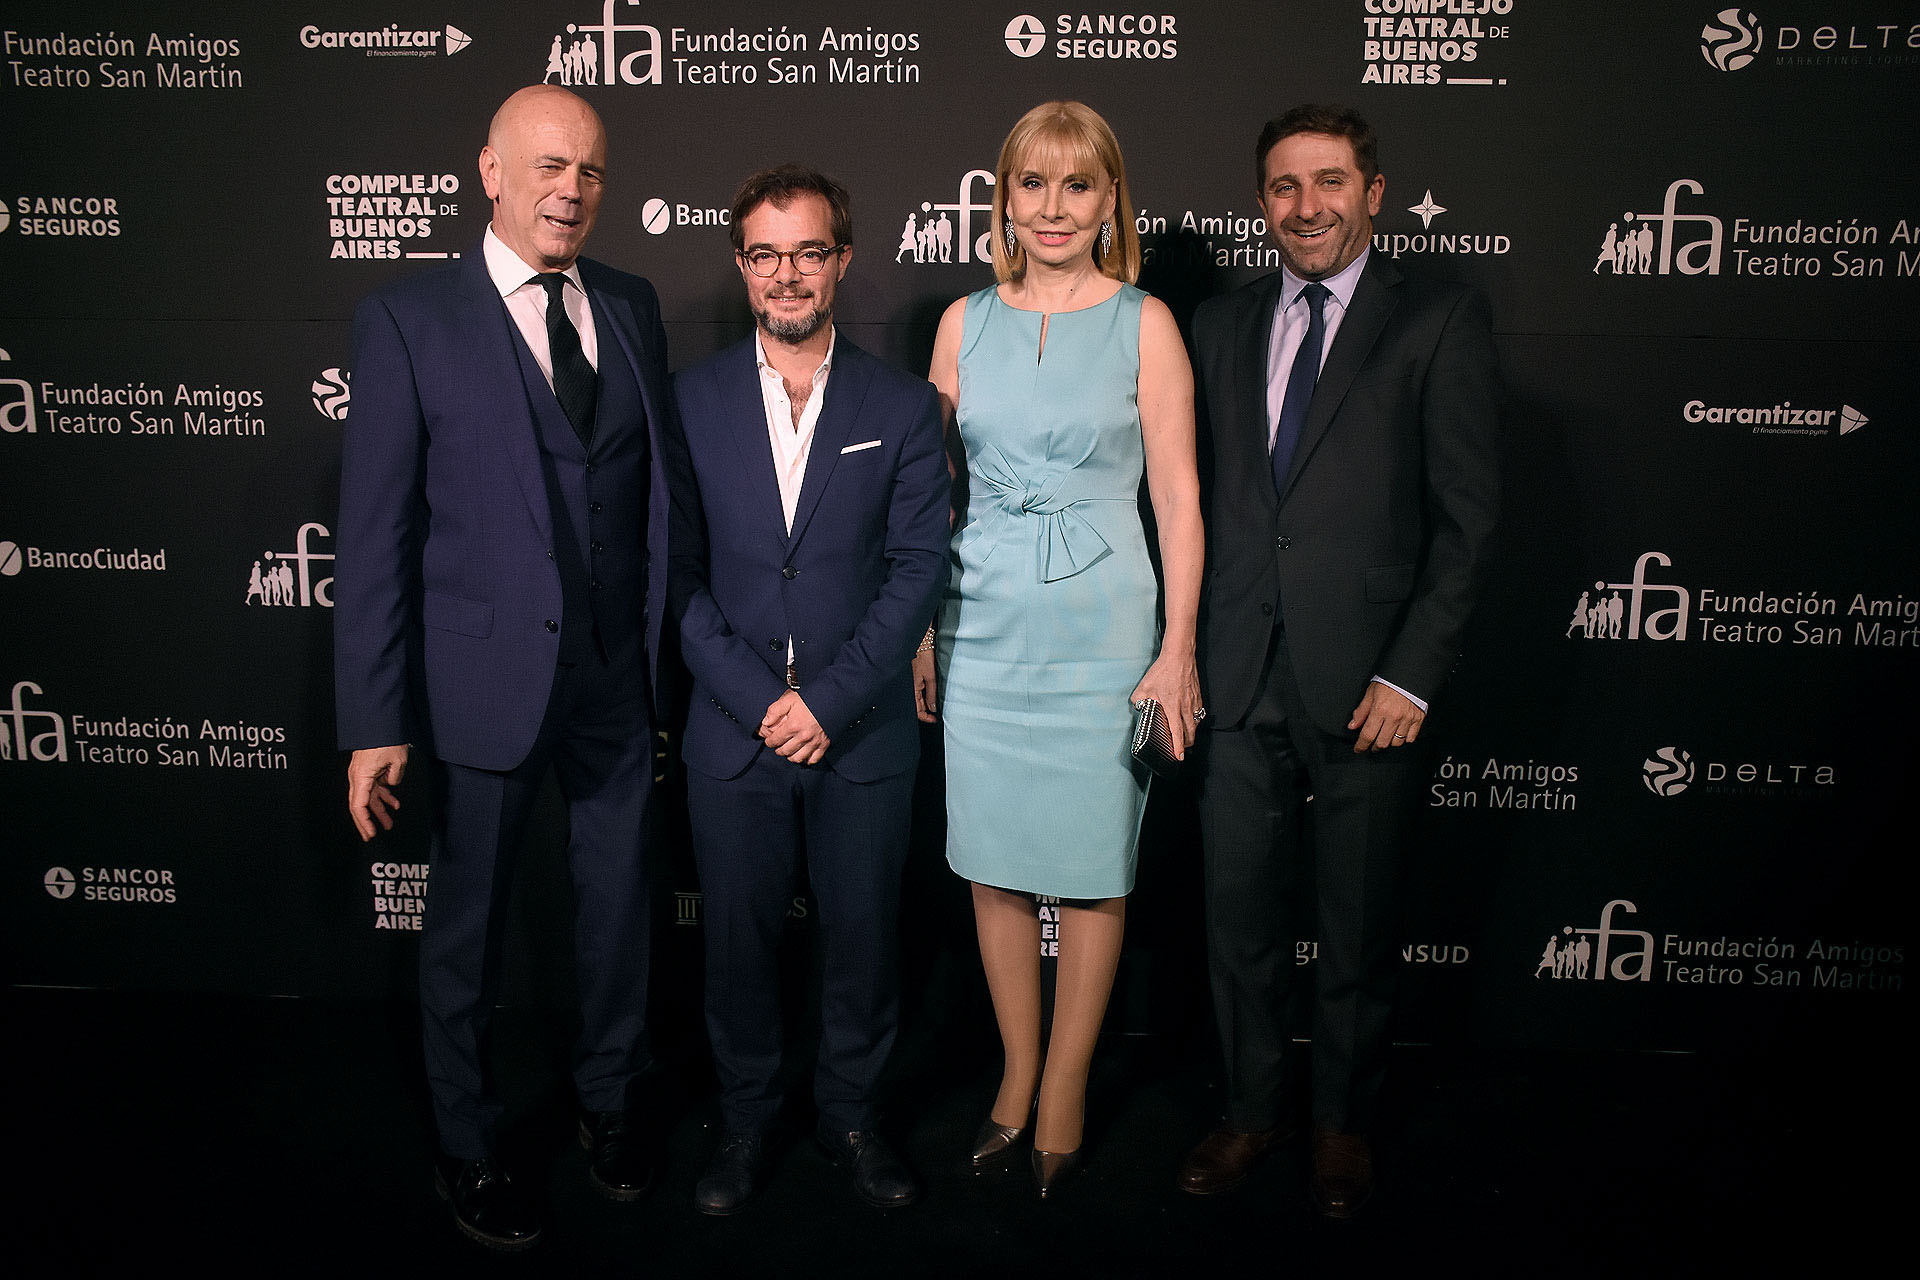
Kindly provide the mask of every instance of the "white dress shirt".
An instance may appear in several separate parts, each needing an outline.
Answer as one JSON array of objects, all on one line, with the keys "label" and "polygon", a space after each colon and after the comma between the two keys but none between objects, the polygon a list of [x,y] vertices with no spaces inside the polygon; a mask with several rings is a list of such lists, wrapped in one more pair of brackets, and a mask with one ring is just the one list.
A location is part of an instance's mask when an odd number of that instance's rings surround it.
[{"label": "white dress shirt", "polygon": [[[769,364],[758,327],[754,331],[755,355],[769,439],[787,531],[790,535],[831,368],[838,330],[831,330],[828,351],[811,377],[811,391],[796,423],[782,374]],[[789,636],[787,659],[790,670],[795,658],[793,641]]]},{"label": "white dress shirt", "polygon": [[[1272,451],[1291,368],[1311,322],[1310,308],[1302,296],[1306,283],[1282,265],[1282,285],[1276,308],[1268,359],[1267,409],[1268,447]],[[1332,293],[1322,304],[1324,337],[1320,358],[1321,367],[1349,308],[1359,278],[1370,254],[1370,247],[1339,273],[1320,282]],[[1376,675],[1372,680],[1409,698],[1424,714],[1429,705],[1415,694]]]},{"label": "white dress shirt", "polygon": [[769,438],[787,531],[790,535],[830,372],[837,331],[832,332],[826,356],[811,377],[811,391],[796,423],[783,376],[769,364],[760,333],[756,327],[754,335],[756,361]]},{"label": "white dress shirt", "polygon": [[[483,255],[490,278],[551,387],[553,382],[552,361],[546,326],[547,290],[533,278],[543,272],[527,264],[498,238],[490,224],[483,239]],[[590,365],[598,369],[597,337],[590,306],[575,262],[564,271],[568,284],[562,295],[567,314],[579,336],[582,351]]]}]

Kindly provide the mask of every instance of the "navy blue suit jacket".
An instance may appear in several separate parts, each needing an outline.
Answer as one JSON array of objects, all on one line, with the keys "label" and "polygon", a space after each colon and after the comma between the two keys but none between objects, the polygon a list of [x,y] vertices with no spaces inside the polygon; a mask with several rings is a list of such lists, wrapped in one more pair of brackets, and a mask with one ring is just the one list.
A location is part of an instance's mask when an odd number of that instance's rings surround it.
[{"label": "navy blue suit jacket", "polygon": [[[345,428],[335,585],[336,706],[340,747],[347,749],[414,743],[453,763],[493,770],[514,768],[531,750],[549,698],[562,638],[548,624],[562,617],[561,577],[552,554],[557,532],[535,427],[539,415],[559,412],[550,395],[528,386],[515,346],[521,341],[477,249],[457,264],[395,283],[365,299],[355,314],[352,401]],[[639,384],[653,448],[647,541],[649,601],[615,602],[617,608],[647,609],[646,641],[657,700],[663,697],[658,662],[664,595],[668,500],[660,457],[672,408],[657,297],[648,281],[582,258],[579,271],[594,310],[599,361],[626,360]]]},{"label": "navy blue suit jacket", "polygon": [[785,527],[752,337],[676,377],[679,410],[669,455],[675,497],[669,608],[679,621],[683,654],[694,679],[683,749],[687,765],[711,776],[731,779],[744,771],[764,745],[755,733],[769,706],[784,693],[788,638],[792,638],[801,697],[831,741],[823,763],[855,782],[890,776],[914,765],[919,745],[909,664],[947,580],[950,496],[937,397],[931,385],[888,366],[855,346],[841,333],[838,338],[790,535]]}]

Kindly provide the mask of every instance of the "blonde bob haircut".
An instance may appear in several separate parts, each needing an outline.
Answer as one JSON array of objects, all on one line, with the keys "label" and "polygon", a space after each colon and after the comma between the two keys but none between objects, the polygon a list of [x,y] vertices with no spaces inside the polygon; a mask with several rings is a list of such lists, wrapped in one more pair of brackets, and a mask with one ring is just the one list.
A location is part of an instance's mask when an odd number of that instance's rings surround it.
[{"label": "blonde bob haircut", "polygon": [[1002,283],[1023,279],[1027,264],[1023,246],[1009,251],[1006,242],[1006,208],[1013,175],[1042,163],[1055,163],[1069,173],[1107,173],[1116,185],[1111,250],[1103,255],[1096,238],[1093,248],[1094,265],[1103,274],[1130,284],[1137,281],[1141,265],[1141,250],[1119,145],[1108,123],[1094,110],[1076,101],[1049,101],[1031,110],[1015,124],[1003,144],[997,165],[990,234],[995,277]]}]

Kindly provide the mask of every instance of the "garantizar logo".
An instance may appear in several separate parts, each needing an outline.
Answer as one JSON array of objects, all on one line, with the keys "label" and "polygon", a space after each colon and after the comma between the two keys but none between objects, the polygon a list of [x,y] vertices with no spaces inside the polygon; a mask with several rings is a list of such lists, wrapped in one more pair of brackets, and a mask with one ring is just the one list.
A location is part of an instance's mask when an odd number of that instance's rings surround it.
[{"label": "garantizar logo", "polygon": [[1637,915],[1637,906],[1627,899],[1614,899],[1604,905],[1598,925],[1587,929],[1564,924],[1557,935],[1550,935],[1533,976],[1582,981],[1651,981],[1654,941],[1650,932],[1615,927],[1615,913],[1622,908],[1627,915]]},{"label": "garantizar logo", "polygon": [[[22,680],[12,684],[10,708],[0,708],[0,761],[68,762],[66,719],[60,713],[29,708],[26,704],[27,695],[42,696],[44,691],[37,683]],[[43,723],[51,727],[39,728]]]},{"label": "garantizar logo", "polygon": [[1682,417],[1689,423],[1748,426],[1754,435],[1819,436],[1848,434],[1866,425],[1869,420],[1862,411],[1845,404],[1835,408],[1811,408],[1795,406],[1790,400],[1766,406],[1747,406],[1716,404],[1697,398],[1687,401],[1682,408]]},{"label": "garantizar logo", "polygon": [[1686,791],[1696,775],[1693,758],[1683,747],[1661,747],[1644,761],[1642,767],[1642,781],[1652,793],[1663,798],[1676,796]]},{"label": "garantizar logo", "polygon": [[660,197],[646,199],[642,207],[642,224],[650,234],[660,235],[673,228],[690,226],[709,227],[726,226],[730,224],[731,212],[730,208],[703,207],[681,202],[672,202]]},{"label": "garantizar logo", "polygon": [[555,83],[569,87],[658,84],[662,81],[662,45],[660,29],[650,24],[616,22],[616,14],[638,6],[638,0],[604,0],[599,23],[569,22],[563,34],[555,34],[548,49],[542,83]]},{"label": "garantizar logo", "polygon": [[349,409],[351,392],[350,388],[351,372],[337,367],[329,367],[322,372],[311,385],[312,402],[316,410],[325,417],[337,421],[345,420]]},{"label": "garantizar logo", "polygon": [[76,886],[75,878],[69,869],[59,866],[53,866],[48,869],[43,878],[43,883],[47,893],[56,900],[63,900],[73,896]]},{"label": "garantizar logo", "polygon": [[293,551],[266,551],[252,564],[243,603],[247,605],[302,607],[332,607],[331,590],[333,577],[315,578],[312,570],[321,562],[332,564],[334,553],[314,551],[309,542],[310,534],[330,539],[330,532],[318,522],[308,522],[297,528]]},{"label": "garantizar logo", "polygon": [[1710,65],[1723,72],[1737,71],[1751,64],[1764,46],[1763,28],[1753,12],[1734,7],[1721,10],[1703,28],[1700,34],[1702,55]]},{"label": "garantizar logo", "polygon": [[[1650,551],[1638,556],[1631,579],[1621,582],[1595,581],[1592,591],[1582,591],[1565,634],[1570,638],[1617,640],[1685,640],[1692,597],[1686,587],[1648,581],[1648,565],[1671,567],[1672,559],[1662,552]],[[1649,597],[1662,601],[1670,596],[1676,603],[1650,612],[1645,606]]]},{"label": "garantizar logo", "polygon": [[[971,169],[962,176],[954,202],[921,201],[917,211],[910,211],[905,218],[896,253],[895,262],[936,263],[991,261],[990,232],[984,228],[975,235],[976,215],[990,215],[994,175],[986,169]],[[985,183],[986,192],[977,200],[973,191],[975,182]],[[981,217],[983,225],[989,218]]]},{"label": "garantizar logo", "polygon": [[472,41],[468,34],[449,24],[440,30],[402,29],[398,23],[389,23],[383,29],[329,30],[310,24],[299,29],[299,43],[307,49],[356,50],[369,57],[397,56],[434,57],[444,52],[448,57],[465,49]]},{"label": "garantizar logo", "polygon": [[1015,16],[1004,29],[1004,41],[1009,52],[1020,58],[1032,58],[1044,50],[1049,32],[1053,35],[1053,54],[1059,60],[1173,60],[1179,53],[1178,15],[1162,13],[1085,12],[1054,14],[1050,27],[1046,20],[1028,13]]},{"label": "garantizar logo", "polygon": [[1033,15],[1021,14],[1010,20],[1005,29],[1005,42],[1010,52],[1021,58],[1035,57],[1045,45],[1045,26],[1041,19]]}]

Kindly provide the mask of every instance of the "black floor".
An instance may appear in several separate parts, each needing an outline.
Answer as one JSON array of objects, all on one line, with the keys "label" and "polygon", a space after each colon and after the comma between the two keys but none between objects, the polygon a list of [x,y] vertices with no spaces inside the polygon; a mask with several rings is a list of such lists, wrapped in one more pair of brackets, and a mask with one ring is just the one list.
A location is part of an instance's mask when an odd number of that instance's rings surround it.
[{"label": "black floor", "polygon": [[513,1099],[504,1156],[551,1197],[547,1237],[530,1255],[489,1255],[459,1237],[429,1187],[430,1136],[411,1008],[317,1001],[12,989],[6,999],[10,1222],[0,1267],[7,1275],[145,1275],[170,1262],[199,1274],[744,1276],[1173,1276],[1221,1274],[1516,1275],[1853,1274],[1883,1270],[1912,1191],[1907,1063],[1811,1049],[1750,1052],[1735,1063],[1700,1055],[1582,1055],[1397,1048],[1390,1120],[1379,1140],[1380,1192],[1364,1222],[1322,1223],[1305,1204],[1304,1151],[1286,1149],[1235,1194],[1202,1200],[1174,1189],[1173,1170],[1215,1112],[1207,1047],[1168,1036],[1104,1040],[1090,1106],[1087,1172],[1059,1203],[1038,1204],[1024,1172],[977,1177],[964,1169],[964,1149],[992,1094],[995,1064],[927,1035],[897,1082],[889,1126],[928,1187],[920,1205],[888,1213],[863,1207],[809,1141],[792,1142],[766,1191],[737,1217],[712,1220],[693,1211],[689,1194],[714,1141],[712,1084],[696,1054],[667,1054],[652,1091],[669,1157],[663,1186],[638,1206],[613,1205],[588,1190],[572,1132],[561,1019],[525,1009],[502,1014],[499,1069]]}]

